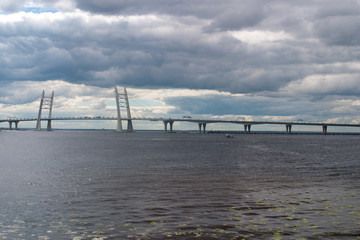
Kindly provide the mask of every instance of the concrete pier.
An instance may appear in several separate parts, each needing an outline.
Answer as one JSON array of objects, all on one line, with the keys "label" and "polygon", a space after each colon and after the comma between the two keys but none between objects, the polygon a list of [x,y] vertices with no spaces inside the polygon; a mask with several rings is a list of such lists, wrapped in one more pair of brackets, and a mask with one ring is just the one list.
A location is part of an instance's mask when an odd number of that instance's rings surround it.
[{"label": "concrete pier", "polygon": [[327,125],[323,125],[322,128],[324,136],[325,135],[327,134]]},{"label": "concrete pier", "polygon": [[245,135],[246,133],[250,133],[251,129],[251,124],[245,124],[244,127],[244,131]]},{"label": "concrete pier", "polygon": [[12,130],[13,130],[13,122],[15,125],[15,130],[19,130],[18,126],[19,122],[19,120],[10,120],[9,123],[9,129]]},{"label": "concrete pier", "polygon": [[168,133],[168,124],[170,125],[170,130],[169,132],[172,133],[173,131],[173,125],[174,121],[172,120],[165,120],[163,121],[164,125],[164,132],[167,133]]},{"label": "concrete pier", "polygon": [[173,125],[174,121],[169,121],[170,127],[170,133],[174,132],[173,131]]},{"label": "concrete pier", "polygon": [[164,125],[164,131],[166,134],[168,130],[167,129],[168,122],[167,121],[163,121]]},{"label": "concrete pier", "polygon": [[18,130],[19,129],[18,126],[19,121],[9,121],[9,129],[12,130],[13,130],[12,125],[14,122],[15,124],[15,130]]},{"label": "concrete pier", "polygon": [[286,126],[286,132],[287,134],[291,134],[291,131],[292,125],[288,124]]},{"label": "concrete pier", "polygon": [[206,123],[198,123],[199,127],[199,133],[206,133]]}]

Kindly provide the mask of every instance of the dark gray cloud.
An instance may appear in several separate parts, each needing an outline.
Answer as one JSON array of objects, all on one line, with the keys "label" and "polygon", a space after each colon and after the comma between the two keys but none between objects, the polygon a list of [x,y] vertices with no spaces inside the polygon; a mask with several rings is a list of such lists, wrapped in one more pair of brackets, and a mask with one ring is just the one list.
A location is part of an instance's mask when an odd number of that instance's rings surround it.
[{"label": "dark gray cloud", "polygon": [[171,1],[163,0],[152,0],[148,1],[134,0],[106,0],[102,1],[90,0],[76,0],[76,6],[85,11],[96,13],[114,15],[118,14],[125,15],[161,14],[175,16],[192,16],[196,18],[212,20],[210,24],[203,29],[207,31],[241,30],[246,27],[251,27],[262,21],[266,17],[265,10],[268,1],[260,0],[243,0],[242,2],[231,0],[222,1],[220,5],[217,0],[198,1],[178,0]]},{"label": "dark gray cloud", "polygon": [[360,45],[360,5],[358,1],[347,0],[340,2],[334,2],[324,3],[318,10],[316,14],[315,13],[316,21],[314,27],[314,32],[321,40],[330,45]]},{"label": "dark gray cloud", "polygon": [[326,18],[318,20],[314,27],[317,36],[328,45],[347,45],[360,46],[360,10],[358,16],[335,16],[330,18]]},{"label": "dark gray cloud", "polygon": [[[125,0],[73,0],[73,6],[87,13],[69,10],[62,12],[41,14],[15,13],[26,3],[10,1],[0,6],[1,10],[15,11],[14,15],[1,16],[0,25],[0,81],[43,81],[51,79],[61,79],[68,82],[107,87],[117,84],[136,87],[163,88],[211,89],[239,93],[292,98],[308,96],[315,92],[306,87],[296,88],[298,82],[315,75],[331,75],[350,74],[352,80],[360,75],[359,63],[360,53],[357,48],[360,42],[360,6],[357,0],[335,1],[299,1],[271,0],[221,1],[213,0],[203,1],[163,0],[155,1]],[[322,98],[328,95],[358,96],[357,91],[337,91],[332,87],[325,91],[316,93]],[[56,7],[61,1],[38,1],[32,3],[48,7]],[[280,90],[292,93],[279,93]]]},{"label": "dark gray cloud", "polygon": [[25,2],[25,0],[20,0],[16,1],[10,0],[2,0],[0,3],[0,13],[3,12],[7,13],[8,12],[14,12],[19,10],[20,9],[21,9]]},{"label": "dark gray cloud", "polygon": [[249,9],[249,5],[257,5],[261,2],[257,0],[246,0],[239,2],[240,1],[230,0],[222,1],[220,5],[218,0],[195,1],[187,0],[175,0],[171,1],[163,0],[150,0],[146,1],[138,0],[105,0],[101,1],[93,0],[75,0],[76,6],[80,9],[88,12],[112,15],[118,15],[116,14],[127,15],[161,14],[180,16],[194,16],[198,18],[212,19],[217,16],[221,16],[227,10],[240,9],[242,5],[244,9]]},{"label": "dark gray cloud", "polygon": [[325,18],[343,16],[359,16],[360,12],[359,1],[347,0],[345,0],[340,3],[335,1],[325,2],[327,1],[325,1],[318,10],[316,14],[316,16],[323,19]]},{"label": "dark gray cloud", "polygon": [[214,16],[213,22],[209,26],[205,28],[208,31],[218,31],[235,30],[239,30],[252,27],[256,25],[266,18],[265,10],[265,4],[260,1],[253,1],[251,2],[243,2],[233,3],[233,7],[227,9],[219,13],[218,15]]}]

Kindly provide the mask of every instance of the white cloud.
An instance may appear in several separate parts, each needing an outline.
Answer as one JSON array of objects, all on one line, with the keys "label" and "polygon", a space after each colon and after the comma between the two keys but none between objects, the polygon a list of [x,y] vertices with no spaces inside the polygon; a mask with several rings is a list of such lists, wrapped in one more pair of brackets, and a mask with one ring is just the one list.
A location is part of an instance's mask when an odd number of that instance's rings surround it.
[{"label": "white cloud", "polygon": [[261,118],[265,121],[285,121],[283,122],[290,121],[294,121],[296,117],[297,116],[265,116]]},{"label": "white cloud", "polygon": [[209,116],[209,118],[214,119],[229,120],[246,121],[252,121],[254,120],[253,116],[249,115],[238,115],[227,114],[223,115],[219,115]]},{"label": "white cloud", "polygon": [[59,1],[56,1],[54,5],[54,8],[62,12],[65,12],[74,11],[75,7],[75,3],[71,0],[63,0]]},{"label": "white cloud", "polygon": [[249,44],[259,44],[269,42],[274,42],[286,40],[291,40],[293,39],[291,35],[282,31],[280,32],[260,31],[248,31],[242,30],[244,31],[230,31],[229,34],[235,38]]},{"label": "white cloud", "polygon": [[352,105],[356,106],[360,106],[360,100],[357,100],[353,102]]},{"label": "white cloud", "polygon": [[307,96],[322,97],[329,94],[336,95],[357,95],[360,91],[359,79],[360,75],[358,74],[336,74],[332,75],[312,75],[300,80],[290,82],[286,87],[280,89],[280,91],[292,96],[305,95]]}]

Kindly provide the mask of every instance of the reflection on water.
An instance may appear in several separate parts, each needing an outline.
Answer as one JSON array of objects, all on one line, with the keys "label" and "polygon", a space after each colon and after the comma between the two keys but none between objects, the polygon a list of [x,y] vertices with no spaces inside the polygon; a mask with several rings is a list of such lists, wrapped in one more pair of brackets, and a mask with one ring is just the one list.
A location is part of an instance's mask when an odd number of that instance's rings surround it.
[{"label": "reflection on water", "polygon": [[0,239],[319,239],[360,239],[360,188],[359,136],[273,135],[237,135],[232,140],[220,134],[180,134],[144,133],[122,134],[110,132],[18,132],[1,131],[0,136],[0,161],[2,173],[0,177]]}]

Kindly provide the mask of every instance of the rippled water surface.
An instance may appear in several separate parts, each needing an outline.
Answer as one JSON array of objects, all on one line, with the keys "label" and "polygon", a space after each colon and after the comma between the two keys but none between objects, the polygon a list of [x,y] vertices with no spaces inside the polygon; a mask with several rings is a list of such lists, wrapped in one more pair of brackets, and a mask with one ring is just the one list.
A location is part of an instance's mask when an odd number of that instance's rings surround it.
[{"label": "rippled water surface", "polygon": [[141,133],[89,132],[85,131],[73,132],[58,131],[50,132],[14,131],[0,131],[0,239],[222,239],[360,239],[360,136],[284,135],[237,135],[232,139],[225,138],[222,134],[188,134]]}]

